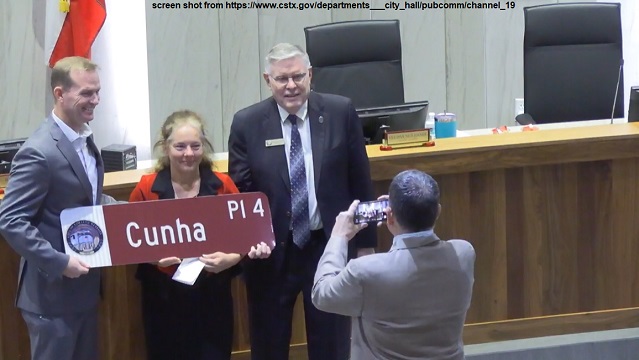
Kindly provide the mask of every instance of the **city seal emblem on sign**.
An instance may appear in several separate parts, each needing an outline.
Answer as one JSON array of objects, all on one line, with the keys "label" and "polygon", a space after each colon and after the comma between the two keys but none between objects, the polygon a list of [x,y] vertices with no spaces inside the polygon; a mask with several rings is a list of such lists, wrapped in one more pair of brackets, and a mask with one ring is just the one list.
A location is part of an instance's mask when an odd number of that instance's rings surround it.
[{"label": "city seal emblem on sign", "polygon": [[75,252],[81,255],[90,255],[95,253],[102,247],[103,241],[103,234],[99,226],[92,222],[85,220],[74,222],[68,229],[66,235],[66,240],[70,248]]}]

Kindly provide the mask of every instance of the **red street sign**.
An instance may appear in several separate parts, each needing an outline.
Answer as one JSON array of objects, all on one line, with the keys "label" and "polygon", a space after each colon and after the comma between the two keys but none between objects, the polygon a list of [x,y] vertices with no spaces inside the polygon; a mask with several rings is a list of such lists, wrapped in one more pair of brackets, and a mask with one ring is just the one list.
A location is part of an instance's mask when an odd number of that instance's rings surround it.
[{"label": "red street sign", "polygon": [[162,258],[174,256],[181,258],[197,257],[203,254],[218,252],[246,254],[252,246],[264,241],[272,250],[275,245],[270,209],[266,195],[261,192],[199,197],[186,199],[175,199],[83,207],[64,210],[61,215],[62,232],[66,253],[78,257],[93,267],[110,266],[151,262],[155,262]]}]

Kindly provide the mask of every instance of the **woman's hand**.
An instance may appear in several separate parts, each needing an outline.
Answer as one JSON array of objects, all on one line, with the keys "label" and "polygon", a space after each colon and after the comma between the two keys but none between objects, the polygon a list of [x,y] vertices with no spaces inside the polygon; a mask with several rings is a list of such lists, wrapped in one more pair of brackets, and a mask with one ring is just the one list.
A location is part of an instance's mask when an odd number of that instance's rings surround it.
[{"label": "woman's hand", "polygon": [[215,273],[219,273],[237,264],[241,259],[241,255],[239,254],[231,253],[229,254],[221,252],[217,252],[210,254],[204,254],[198,259],[205,264],[204,269],[209,272]]},{"label": "woman's hand", "polygon": [[181,259],[177,257],[168,257],[160,260],[156,263],[154,264],[160,267],[167,267],[173,265],[179,264],[181,263]]}]

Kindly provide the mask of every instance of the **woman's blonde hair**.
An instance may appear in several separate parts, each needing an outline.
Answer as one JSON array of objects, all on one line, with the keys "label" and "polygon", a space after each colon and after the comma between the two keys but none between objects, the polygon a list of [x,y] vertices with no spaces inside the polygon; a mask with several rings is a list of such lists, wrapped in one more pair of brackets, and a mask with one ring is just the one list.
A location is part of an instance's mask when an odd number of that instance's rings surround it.
[{"label": "woman's blonde hair", "polygon": [[203,121],[199,114],[189,110],[181,110],[175,112],[168,116],[161,127],[158,141],[154,144],[153,151],[158,157],[155,167],[155,171],[158,172],[170,166],[169,159],[166,150],[168,147],[174,130],[185,125],[191,126],[200,132],[200,138],[203,148],[203,156],[200,166],[212,167],[213,163],[212,157],[213,155],[213,146],[206,137]]}]

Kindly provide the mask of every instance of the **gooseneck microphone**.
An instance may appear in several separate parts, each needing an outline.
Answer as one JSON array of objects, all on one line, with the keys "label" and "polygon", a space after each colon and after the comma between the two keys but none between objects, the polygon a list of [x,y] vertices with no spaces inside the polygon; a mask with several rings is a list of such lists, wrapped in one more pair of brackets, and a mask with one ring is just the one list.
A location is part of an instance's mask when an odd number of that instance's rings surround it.
[{"label": "gooseneck microphone", "polygon": [[615,109],[616,105],[619,88],[620,82],[622,75],[622,71],[624,63],[624,59],[620,59],[620,62],[618,76],[615,92],[613,104],[611,113],[611,117],[610,124],[613,124],[614,114]]}]

